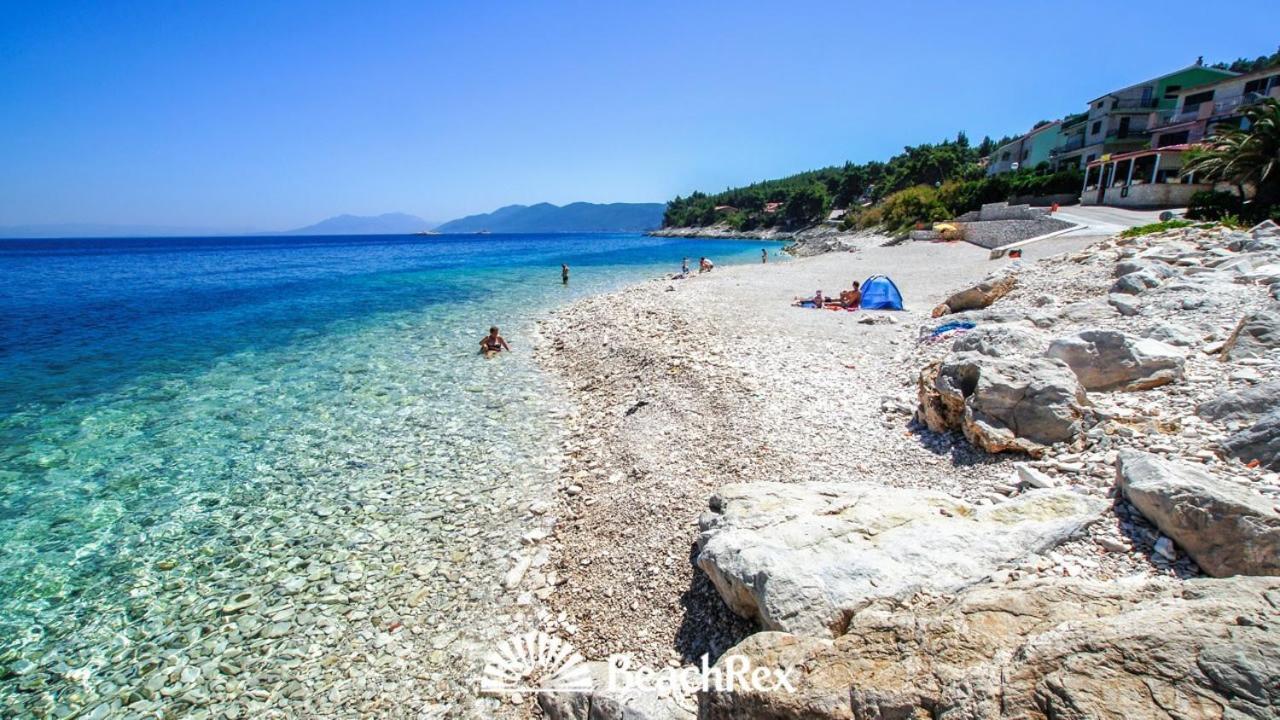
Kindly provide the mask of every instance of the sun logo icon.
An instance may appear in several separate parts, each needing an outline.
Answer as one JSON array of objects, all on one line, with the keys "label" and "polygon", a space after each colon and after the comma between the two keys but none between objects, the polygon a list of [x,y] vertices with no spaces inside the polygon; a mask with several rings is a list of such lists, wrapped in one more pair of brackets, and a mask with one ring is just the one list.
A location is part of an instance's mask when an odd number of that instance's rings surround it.
[{"label": "sun logo icon", "polygon": [[486,656],[480,690],[489,693],[537,692],[579,692],[591,690],[593,686],[591,673],[584,659],[569,642],[535,631],[514,636],[502,641],[495,650]]}]

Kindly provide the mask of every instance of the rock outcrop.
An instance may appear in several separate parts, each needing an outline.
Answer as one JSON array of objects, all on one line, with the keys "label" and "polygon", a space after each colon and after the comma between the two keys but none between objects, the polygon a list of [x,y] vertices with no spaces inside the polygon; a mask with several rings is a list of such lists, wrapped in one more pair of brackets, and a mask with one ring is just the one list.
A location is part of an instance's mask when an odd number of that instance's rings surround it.
[{"label": "rock outcrop", "polygon": [[1054,547],[1094,522],[1110,503],[1063,489],[1033,490],[994,506],[978,507],[941,493],[864,484],[820,483],[745,483],[725,486],[710,500],[711,511],[701,518],[696,564],[708,575],[727,604],[742,617],[756,618],[767,629],[819,636],[838,636],[859,609],[877,598],[904,598],[919,590],[954,591],[981,581],[1004,563]]},{"label": "rock outcrop", "polygon": [[1206,573],[1216,577],[1236,575],[1280,575],[1280,514],[1276,502],[1242,485],[1215,477],[1194,466],[1164,460],[1153,454],[1135,451],[1121,451],[1117,463],[1117,480],[1120,491],[1141,513],[1194,559]]},{"label": "rock outcrop", "polygon": [[1264,384],[1219,396],[1201,404],[1196,411],[1198,415],[1207,420],[1224,423],[1235,422],[1253,422],[1266,412],[1280,407],[1280,381]]},{"label": "rock outcrop", "polygon": [[932,315],[937,317],[947,314],[985,308],[1010,292],[1017,284],[1016,275],[1010,272],[1006,272],[989,277],[971,287],[952,294],[940,305],[934,308]]},{"label": "rock outcrop", "polygon": [[1233,434],[1222,441],[1223,450],[1229,455],[1248,463],[1257,463],[1272,470],[1280,471],[1280,409],[1276,409],[1263,416],[1251,426]]},{"label": "rock outcrop", "polygon": [[1236,360],[1242,358],[1261,358],[1280,351],[1280,308],[1275,307],[1249,314],[1242,318],[1222,349],[1223,360]]},{"label": "rock outcrop", "polygon": [[960,353],[926,366],[921,372],[918,383],[919,419],[936,432],[961,430],[969,441],[989,452],[1020,451],[1039,457],[1049,445],[1074,440],[1090,420],[1089,404],[1083,388],[1070,368],[1060,361],[1043,358],[998,358],[972,353]]},{"label": "rock outcrop", "polygon": [[751,636],[720,658],[717,669],[737,665],[784,669],[795,692],[720,685],[700,697],[700,719],[753,718],[823,720],[1007,719],[1015,720],[1275,719],[1280,706],[1280,579],[1239,577],[1226,580],[1089,582],[1067,579],[1036,580],[973,588],[952,601],[921,597],[906,606],[894,601],[878,602],[859,613],[843,636],[829,642],[770,632]]},{"label": "rock outcrop", "polygon": [[1070,367],[1086,390],[1094,391],[1121,390],[1130,391],[1145,390],[1182,379],[1184,362],[1183,354],[1175,348],[1159,341],[1146,338],[1136,338],[1114,330],[1089,329],[1053,341],[1045,355],[1065,362]]},{"label": "rock outcrop", "polygon": [[1015,355],[1040,355],[1045,347],[1045,339],[1036,331],[1018,324],[1005,324],[1007,325],[980,326],[973,329],[956,339],[952,348],[954,352],[973,352],[993,357],[1007,357]]}]

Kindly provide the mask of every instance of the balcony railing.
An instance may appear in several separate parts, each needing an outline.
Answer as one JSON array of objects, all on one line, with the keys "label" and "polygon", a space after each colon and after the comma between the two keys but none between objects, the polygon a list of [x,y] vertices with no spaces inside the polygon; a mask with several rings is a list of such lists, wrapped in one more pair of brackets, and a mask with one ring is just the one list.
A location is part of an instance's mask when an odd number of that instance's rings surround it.
[{"label": "balcony railing", "polygon": [[1079,135],[1070,138],[1062,145],[1051,150],[1049,155],[1056,156],[1079,149],[1083,147],[1085,139],[1083,135]]},{"label": "balcony railing", "polygon": [[1241,95],[1225,98],[1214,102],[1213,113],[1213,117],[1230,114],[1242,107],[1246,107],[1258,103],[1266,97],[1260,93],[1249,93]]},{"label": "balcony railing", "polygon": [[1115,109],[1155,109],[1158,105],[1158,101],[1153,98],[1149,99],[1135,98],[1121,98],[1114,101],[1110,108]]}]

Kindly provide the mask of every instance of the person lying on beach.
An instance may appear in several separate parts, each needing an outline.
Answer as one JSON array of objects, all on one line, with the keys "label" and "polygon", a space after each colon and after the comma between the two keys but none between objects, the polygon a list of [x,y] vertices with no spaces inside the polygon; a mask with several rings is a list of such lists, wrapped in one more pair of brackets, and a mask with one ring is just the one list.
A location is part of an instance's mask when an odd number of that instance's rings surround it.
[{"label": "person lying on beach", "polygon": [[499,333],[499,328],[496,326],[491,327],[487,336],[480,341],[481,353],[487,357],[491,357],[505,350],[509,352],[510,348],[506,341]]},{"label": "person lying on beach", "polygon": [[814,298],[798,298],[792,305],[796,307],[807,307],[811,305],[818,309],[823,309],[826,300],[821,289],[815,292]]},{"label": "person lying on beach", "polygon": [[858,281],[854,281],[852,289],[840,292],[840,304],[843,308],[850,309],[855,309],[859,307],[861,299],[860,285]]}]

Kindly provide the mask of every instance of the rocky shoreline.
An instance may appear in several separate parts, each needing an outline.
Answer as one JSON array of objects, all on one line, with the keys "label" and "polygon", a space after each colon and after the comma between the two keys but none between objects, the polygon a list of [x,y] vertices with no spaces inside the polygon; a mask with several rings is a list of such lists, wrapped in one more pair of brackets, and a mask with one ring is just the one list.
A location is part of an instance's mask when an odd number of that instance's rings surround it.
[{"label": "rocky shoreline", "polygon": [[[909,243],[892,249],[871,238],[853,238],[846,250],[776,266],[731,268],[683,281],[657,281],[576,303],[545,322],[539,358],[563,383],[574,404],[549,559],[560,579],[544,629],[565,636],[589,659],[627,652],[655,669],[688,667],[702,655],[805,668],[802,693],[780,697],[713,689],[681,702],[650,702],[643,717],[915,717],[948,710],[969,717],[1162,717],[1161,703],[1182,703],[1183,717],[1272,717],[1280,703],[1280,632],[1262,618],[1280,611],[1280,579],[1280,563],[1280,463],[1277,459],[1280,395],[1280,229],[1269,225],[1247,233],[1194,227],[1131,239],[1054,240],[1028,247],[1026,263],[989,263],[985,251],[962,244]],[[909,300],[906,313],[829,313],[790,308],[790,298],[877,272],[890,272]],[[574,703],[543,699],[544,710],[555,717],[610,717],[619,697],[599,688]],[[996,624],[958,646],[945,637],[977,619]],[[1171,626],[1183,631],[1171,658],[1151,659]],[[920,624],[938,630],[885,646],[883,637]],[[1024,606],[1013,622],[983,612],[982,608]],[[1087,651],[1098,671],[1064,660]],[[1040,652],[1013,670],[1010,657]],[[1092,630],[1062,635],[1072,623]]]},{"label": "rocky shoreline", "polygon": [[726,225],[715,225],[702,227],[685,227],[663,228],[646,233],[651,236],[660,237],[718,239],[732,240],[751,239],[789,243],[785,250],[796,257],[807,257],[830,252],[848,251],[857,247],[869,238],[879,238],[883,241],[888,241],[889,237],[868,231],[844,231],[834,226],[820,225],[792,231],[773,228],[750,230],[736,230]]}]

